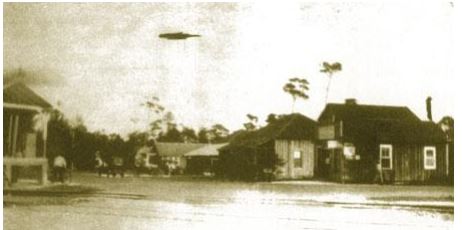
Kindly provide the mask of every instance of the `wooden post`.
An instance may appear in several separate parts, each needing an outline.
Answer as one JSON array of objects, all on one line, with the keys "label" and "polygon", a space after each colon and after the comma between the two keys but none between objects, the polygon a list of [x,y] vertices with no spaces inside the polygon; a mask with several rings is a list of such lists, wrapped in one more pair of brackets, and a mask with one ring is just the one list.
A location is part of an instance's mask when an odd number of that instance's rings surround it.
[{"label": "wooden post", "polygon": [[379,167],[380,176],[381,184],[383,184],[384,183],[383,172],[382,166],[380,162]]},{"label": "wooden post", "polygon": [[12,155],[14,158],[15,152],[16,154],[17,137],[18,137],[19,115],[15,115],[14,118],[13,136],[12,151]]},{"label": "wooden post", "polygon": [[43,185],[47,183],[48,181],[47,175],[48,171],[48,164],[47,159],[42,165],[42,171],[41,184]]},{"label": "wooden post", "polygon": [[12,115],[9,116],[9,120],[8,137],[8,144],[7,155],[12,156],[13,156],[12,144],[13,134],[13,124],[14,116]]},{"label": "wooden post", "polygon": [[345,182],[345,160],[346,160],[344,155],[343,152],[340,152],[341,168],[341,174],[342,184],[346,183]]},{"label": "wooden post", "polygon": [[445,151],[446,155],[445,153],[446,161],[446,175],[449,176],[449,143],[446,143],[446,153]]}]

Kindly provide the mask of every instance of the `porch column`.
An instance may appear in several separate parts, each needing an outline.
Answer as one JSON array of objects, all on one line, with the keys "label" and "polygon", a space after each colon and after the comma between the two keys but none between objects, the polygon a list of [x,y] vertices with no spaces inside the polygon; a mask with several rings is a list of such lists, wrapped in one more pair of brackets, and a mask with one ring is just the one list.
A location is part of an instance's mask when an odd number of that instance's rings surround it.
[{"label": "porch column", "polygon": [[48,172],[48,164],[46,160],[42,165],[41,169],[42,169],[40,181],[40,184],[45,185],[48,181],[48,176],[47,178]]},{"label": "porch column", "polygon": [[449,176],[449,143],[446,143],[445,150],[446,150],[445,154],[446,166],[446,175]]}]

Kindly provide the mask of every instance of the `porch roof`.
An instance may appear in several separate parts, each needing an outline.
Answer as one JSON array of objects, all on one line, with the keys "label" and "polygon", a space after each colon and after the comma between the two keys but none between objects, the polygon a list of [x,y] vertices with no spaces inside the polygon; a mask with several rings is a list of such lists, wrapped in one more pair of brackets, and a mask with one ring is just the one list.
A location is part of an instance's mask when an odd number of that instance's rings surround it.
[{"label": "porch roof", "polygon": [[185,156],[218,156],[219,154],[218,149],[228,144],[226,143],[222,143],[224,144],[208,144],[201,148],[199,148],[185,154]]},{"label": "porch roof", "polygon": [[16,83],[5,86],[3,90],[3,99],[4,107],[7,105],[12,105],[9,107],[16,108],[21,108],[22,105],[25,108],[32,108],[36,107],[43,108],[51,108],[52,106],[45,100],[40,96],[33,91],[28,87],[22,83]]},{"label": "porch roof", "polygon": [[184,156],[185,154],[197,149],[199,149],[205,146],[207,144],[195,143],[175,143],[161,142],[157,142],[156,144],[156,148],[160,156],[167,157],[177,157]]}]

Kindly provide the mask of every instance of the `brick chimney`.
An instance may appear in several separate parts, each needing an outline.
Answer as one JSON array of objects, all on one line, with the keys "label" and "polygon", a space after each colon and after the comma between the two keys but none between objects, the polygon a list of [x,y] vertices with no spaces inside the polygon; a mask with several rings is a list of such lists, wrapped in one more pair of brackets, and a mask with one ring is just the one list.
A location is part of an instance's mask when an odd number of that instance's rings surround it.
[{"label": "brick chimney", "polygon": [[429,121],[432,121],[432,105],[431,100],[433,99],[429,96],[428,98],[427,96],[426,103],[427,117]]},{"label": "brick chimney", "polygon": [[347,98],[349,99],[345,99],[345,104],[348,105],[356,105],[357,103],[356,99],[354,98]]}]

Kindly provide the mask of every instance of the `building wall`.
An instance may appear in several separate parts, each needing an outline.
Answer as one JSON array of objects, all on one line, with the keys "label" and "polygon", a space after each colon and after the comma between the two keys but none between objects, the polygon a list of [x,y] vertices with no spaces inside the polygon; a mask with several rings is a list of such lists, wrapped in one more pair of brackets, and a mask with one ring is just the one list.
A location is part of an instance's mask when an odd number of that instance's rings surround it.
[{"label": "building wall", "polygon": [[[304,140],[275,140],[275,151],[279,159],[281,159],[283,164],[279,168],[280,173],[277,175],[277,179],[292,179],[309,178],[314,176],[315,158],[315,146],[312,141]],[[301,152],[302,167],[298,168],[294,167],[294,162],[293,155],[296,150]]]},{"label": "building wall", "polygon": [[219,157],[215,156],[192,156],[186,158],[186,166],[185,173],[188,174],[198,175],[202,175],[206,172],[213,173],[215,172],[214,163],[216,163]]},{"label": "building wall", "polygon": [[[397,182],[442,182],[446,176],[447,178],[446,171],[447,164],[446,161],[446,152],[444,144],[429,144],[425,145],[393,145],[393,163],[394,181]],[[424,146],[432,146],[436,147],[436,169],[424,169]]]},{"label": "building wall", "polygon": [[[447,162],[452,160],[446,158],[445,144],[419,144],[391,143],[393,149],[392,170],[384,169],[382,175],[384,182],[393,183],[391,182],[402,183],[441,183],[450,178],[450,173],[451,167],[447,168]],[[324,149],[321,154],[325,154],[329,159],[327,165],[320,165],[326,163],[324,158],[318,161],[318,168],[325,168],[324,174],[321,178],[339,182],[380,182],[380,175],[376,167],[379,162],[379,150],[380,143],[370,143],[364,144],[355,143],[356,153],[359,157],[359,160],[355,159],[346,159],[342,149]],[[436,149],[436,169],[424,169],[424,153],[423,151],[425,146],[434,146]],[[385,145],[390,143],[381,143]]]}]

